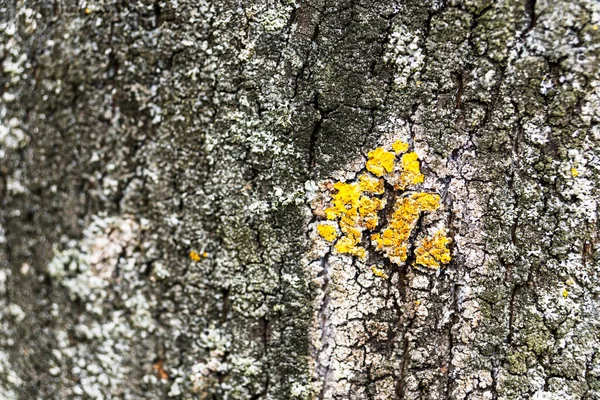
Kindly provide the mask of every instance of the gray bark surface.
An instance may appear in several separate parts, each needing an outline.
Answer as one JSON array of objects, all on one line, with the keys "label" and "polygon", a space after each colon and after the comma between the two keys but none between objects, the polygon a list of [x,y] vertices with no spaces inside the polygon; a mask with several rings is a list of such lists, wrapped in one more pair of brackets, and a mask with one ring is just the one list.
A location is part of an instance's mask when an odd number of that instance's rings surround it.
[{"label": "gray bark surface", "polygon": [[[600,399],[600,260],[598,208],[600,178],[600,4],[593,0],[266,1],[118,0],[0,0],[0,399]],[[367,261],[334,252],[314,231],[319,218],[314,206],[326,193],[327,182],[353,179],[364,167],[368,151],[405,139],[420,156],[424,191],[441,194],[443,209],[424,219],[419,235],[437,223],[448,228],[453,261],[436,271],[392,263],[371,251]],[[373,276],[371,264],[382,267],[390,279]]]}]

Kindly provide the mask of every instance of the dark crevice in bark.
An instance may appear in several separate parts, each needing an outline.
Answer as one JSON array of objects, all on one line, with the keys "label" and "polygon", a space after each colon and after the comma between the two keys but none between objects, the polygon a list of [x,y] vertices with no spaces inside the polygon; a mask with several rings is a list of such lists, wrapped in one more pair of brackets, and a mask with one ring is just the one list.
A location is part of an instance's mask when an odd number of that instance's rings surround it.
[{"label": "dark crevice in bark", "polygon": [[321,345],[323,346],[314,357],[317,364],[316,369],[317,374],[321,379],[321,389],[318,396],[318,400],[323,400],[328,387],[330,375],[330,370],[329,361],[324,369],[319,365],[321,353],[327,351],[330,344],[327,338],[329,334],[328,326],[329,320],[329,305],[330,299],[329,295],[331,278],[329,268],[329,258],[331,254],[331,248],[320,261],[321,271],[318,276],[323,278],[323,283],[321,288],[323,295],[318,313],[319,319],[319,326],[321,333]]},{"label": "dark crevice in bark", "polygon": [[[373,385],[376,381],[373,379],[371,364],[366,367],[366,374],[367,381],[370,383],[366,386],[366,390],[367,400],[373,400],[375,399],[373,391],[372,392]],[[366,359],[367,357],[367,352],[366,348],[364,349],[363,350],[363,360],[362,362],[363,366],[367,365]],[[366,326],[364,328],[367,333],[369,331],[368,330]]]},{"label": "dark crevice in bark", "polygon": [[221,320],[220,318],[221,325],[228,321],[229,317],[229,313],[231,312],[231,302],[230,297],[231,289],[227,287],[224,287],[221,289],[222,303]]},{"label": "dark crevice in bark", "polygon": [[498,380],[499,368],[497,359],[493,359],[492,362],[493,365],[491,370],[492,384],[491,390],[492,394],[492,400],[497,400],[499,399],[498,386]]},{"label": "dark crevice in bark", "polygon": [[[410,362],[410,348],[411,342],[407,336],[413,326],[414,320],[414,313],[409,313],[404,307],[400,315],[400,321],[397,328],[402,335],[402,356],[400,360],[400,370],[396,382],[395,393],[398,400],[404,399],[406,394],[406,378],[410,370],[408,366]],[[419,233],[423,231],[423,222],[424,214],[422,213],[419,217],[416,225],[412,231],[407,241],[411,246],[404,264],[398,268],[399,277],[398,280],[398,289],[402,302],[406,308],[409,303],[409,285],[408,276],[410,266],[414,265],[416,259],[415,248],[416,239]]]},{"label": "dark crevice in bark", "polygon": [[162,14],[162,10],[161,5],[159,0],[158,0],[156,1],[155,1],[153,6],[154,20],[154,27],[157,28],[161,25],[162,21],[161,18]]},{"label": "dark crevice in bark", "polygon": [[396,399],[400,400],[404,399],[405,395],[405,380],[406,378],[408,365],[410,357],[409,352],[409,347],[410,343],[408,338],[405,337],[403,340],[402,357],[400,364],[400,374],[397,379],[396,390]]},{"label": "dark crevice in bark", "polygon": [[265,361],[265,367],[264,369],[265,379],[263,395],[268,395],[271,382],[270,369],[270,359],[269,355],[270,339],[270,321],[266,317],[262,317],[261,322],[262,335],[261,337],[263,345],[263,357]]},{"label": "dark crevice in bark", "polygon": [[532,30],[536,25],[537,19],[536,10],[536,6],[537,0],[525,0],[525,9],[530,21],[527,29],[526,32]]},{"label": "dark crevice in bark", "polygon": [[451,286],[452,310],[452,314],[450,324],[449,324],[447,337],[448,343],[448,348],[447,365],[441,367],[446,369],[445,378],[446,378],[445,393],[446,398],[450,398],[453,381],[452,377],[453,371],[453,364],[452,364],[456,342],[453,331],[460,321],[459,316],[458,297],[459,285],[455,283]]},{"label": "dark crevice in bark", "polygon": [[509,303],[509,311],[508,330],[507,343],[512,344],[514,334],[514,330],[515,306],[515,301],[521,287],[521,285],[515,285],[512,290]]},{"label": "dark crevice in bark", "polygon": [[[386,52],[386,48],[389,44],[393,28],[393,24],[394,18],[400,13],[396,11],[396,12],[386,16],[380,16],[387,21],[387,25],[384,34],[383,38],[380,42],[380,48],[379,53],[376,58],[373,59],[370,65],[370,75],[374,78],[378,63],[382,63]],[[393,74],[389,74],[391,75],[391,79],[393,82]]]},{"label": "dark crevice in bark", "polygon": [[[448,347],[448,355],[446,359],[446,365],[441,367],[446,369],[445,377],[446,379],[445,392],[445,397],[450,398],[453,381],[452,376],[454,369],[452,362],[456,343],[456,339],[454,335],[454,329],[460,323],[459,296],[460,285],[454,281],[451,287],[451,310],[452,314],[447,333]],[[447,266],[447,270],[454,269],[458,275],[460,268],[460,260],[455,257],[458,252],[458,248],[454,239],[456,237],[458,229],[455,225],[455,213],[453,212],[452,199],[450,196],[447,207],[450,211],[448,217],[447,225],[450,238],[454,238],[450,246],[451,254],[455,255]],[[445,186],[446,190],[441,201],[445,201],[449,185],[452,178],[449,177]]]},{"label": "dark crevice in bark", "polygon": [[456,97],[455,108],[460,110],[462,107],[462,98],[464,89],[465,79],[463,72],[457,72],[456,75],[457,84]]},{"label": "dark crevice in bark", "polygon": [[294,78],[293,90],[292,99],[296,98],[298,94],[300,82],[304,77],[306,71],[309,67],[313,56],[313,50],[318,52],[318,44],[317,40],[319,36],[320,31],[319,27],[321,14],[321,11],[317,11],[317,20],[313,29],[312,36],[311,34],[308,50],[303,58],[303,62]]},{"label": "dark crevice in bark", "polygon": [[308,165],[309,171],[309,176],[313,179],[315,174],[316,158],[316,152],[318,148],[318,144],[319,136],[322,126],[323,122],[326,117],[325,112],[320,109],[319,104],[319,94],[315,93],[313,105],[315,110],[319,113],[319,117],[315,123],[312,131],[310,136],[309,149]]}]

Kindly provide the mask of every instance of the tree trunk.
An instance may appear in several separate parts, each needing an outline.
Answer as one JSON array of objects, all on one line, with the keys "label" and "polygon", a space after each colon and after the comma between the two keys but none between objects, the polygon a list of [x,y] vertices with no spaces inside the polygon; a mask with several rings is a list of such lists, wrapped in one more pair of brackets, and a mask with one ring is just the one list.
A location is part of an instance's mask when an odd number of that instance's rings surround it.
[{"label": "tree trunk", "polygon": [[[600,263],[598,211],[600,176],[600,5],[594,0],[520,0],[292,1],[92,0],[0,0],[0,399],[600,399]],[[343,218],[353,207],[334,209],[345,188],[357,188],[359,175],[378,176],[375,150],[394,158],[395,171],[386,170],[373,225],[353,235]],[[406,236],[404,260],[391,257],[399,248],[382,246],[376,235],[392,227],[402,201],[430,194],[437,206],[416,214]],[[420,258],[428,243],[446,238],[451,259],[429,269]],[[395,182],[407,160],[391,151],[398,140],[419,157],[410,186]],[[358,242],[344,252],[340,243],[354,238]],[[319,226],[332,226],[330,242]]]}]

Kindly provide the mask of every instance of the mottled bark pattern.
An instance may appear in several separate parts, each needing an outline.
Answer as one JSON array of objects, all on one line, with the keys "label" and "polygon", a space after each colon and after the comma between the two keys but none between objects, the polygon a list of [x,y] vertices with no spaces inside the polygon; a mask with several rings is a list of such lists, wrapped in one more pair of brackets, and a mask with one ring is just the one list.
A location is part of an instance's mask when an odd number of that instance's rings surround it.
[{"label": "mottled bark pattern", "polygon": [[[600,178],[600,5],[594,0],[263,1],[121,0],[0,0],[0,399],[600,399],[600,264],[598,208]],[[407,140],[419,155],[425,179],[421,189],[442,195],[441,211],[422,220],[419,230],[438,222],[450,228],[453,260],[437,272],[392,264],[371,251],[366,262],[337,254],[316,234],[312,202],[326,180],[352,179],[364,166],[367,151],[398,139]],[[373,276],[371,264],[381,266],[390,279]]]}]

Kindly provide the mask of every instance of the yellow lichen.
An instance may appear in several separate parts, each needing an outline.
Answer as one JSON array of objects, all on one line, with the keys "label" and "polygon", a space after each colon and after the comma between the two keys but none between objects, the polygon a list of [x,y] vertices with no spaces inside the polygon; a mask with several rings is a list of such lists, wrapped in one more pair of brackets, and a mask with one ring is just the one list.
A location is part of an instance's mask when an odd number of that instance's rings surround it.
[{"label": "yellow lichen", "polygon": [[447,238],[444,231],[440,230],[432,237],[424,238],[419,247],[415,251],[416,259],[416,263],[429,268],[436,269],[440,267],[440,263],[445,264],[449,263],[451,259],[450,251],[448,245],[451,240]]},{"label": "yellow lichen", "polygon": [[428,193],[414,193],[410,195],[397,200],[394,211],[390,219],[387,227],[379,234],[372,235],[372,239],[378,250],[381,250],[393,263],[400,264],[406,260],[407,256],[407,243],[412,231],[418,220],[421,212],[428,212],[435,211],[439,206],[440,196]]},{"label": "yellow lichen", "polygon": [[579,172],[575,167],[571,167],[570,171],[573,178],[575,178],[579,176]]},{"label": "yellow lichen", "polygon": [[191,260],[196,262],[200,261],[201,258],[199,253],[197,251],[193,250],[189,252],[189,255]]},{"label": "yellow lichen", "polygon": [[370,267],[374,275],[383,279],[388,279],[389,277],[384,271],[379,269],[374,265]]},{"label": "yellow lichen", "polygon": [[[339,239],[335,246],[336,251],[340,253],[355,255],[361,257],[365,257],[365,250],[358,246],[362,238],[362,233],[359,228],[364,224],[358,210],[360,206],[366,207],[362,215],[367,215],[367,211],[372,210],[374,206],[367,206],[365,200],[360,201],[363,197],[359,183],[347,183],[339,182],[334,185],[335,192],[332,195],[331,207],[324,210],[326,217],[330,220],[339,220],[340,231],[345,235]],[[374,215],[368,214],[369,218],[372,219]]]},{"label": "yellow lichen", "polygon": [[398,140],[392,144],[392,147],[394,151],[396,154],[400,154],[404,153],[408,150],[409,146],[408,144],[402,141]]},{"label": "yellow lichen", "polygon": [[366,173],[359,176],[359,183],[360,189],[364,192],[378,194],[384,194],[384,187],[383,180],[374,177],[367,173]]},{"label": "yellow lichen", "polygon": [[367,229],[372,230],[377,226],[378,222],[378,212],[385,206],[385,201],[377,198],[370,198],[366,196],[361,196],[359,203],[359,213]]},{"label": "yellow lichen", "polygon": [[359,185],[355,183],[351,184],[342,182],[338,182],[334,184],[334,188],[336,191],[332,196],[332,206],[324,210],[325,214],[329,220],[334,220],[343,216],[354,217],[357,215],[357,211],[358,203],[361,193]]},{"label": "yellow lichen", "polygon": [[567,289],[565,289],[567,288],[563,289],[562,294],[563,298],[565,298],[566,299],[569,295],[569,293]]},{"label": "yellow lichen", "polygon": [[402,159],[402,163],[403,169],[398,186],[399,189],[404,190],[407,186],[422,183],[424,180],[424,175],[421,173],[419,160],[417,154],[413,152],[403,154]]},{"label": "yellow lichen", "polygon": [[320,224],[317,226],[317,230],[319,234],[319,235],[329,242],[333,242],[338,237],[338,233],[335,227],[331,225],[324,224]]},{"label": "yellow lichen", "polygon": [[356,244],[360,242],[360,238],[352,235],[348,235],[339,239],[334,248],[339,253],[344,254],[348,254],[356,256],[363,259],[366,255],[365,249]]},{"label": "yellow lichen", "polygon": [[[325,209],[317,208],[319,215],[336,222],[316,225],[319,235],[329,242],[335,242],[334,248],[337,253],[353,255],[362,258],[366,258],[366,249],[360,246],[364,230],[376,231],[379,224],[379,212],[384,209],[386,202],[385,198],[381,198],[385,191],[384,179],[398,189],[404,190],[408,186],[422,183],[424,179],[417,154],[413,152],[406,153],[409,148],[408,144],[399,140],[392,144],[393,153],[380,147],[369,152],[365,168],[369,171],[360,175],[356,182],[338,182],[327,186],[331,193],[331,202]],[[409,194],[396,200],[393,212],[386,227],[379,232],[370,236],[377,250],[381,252],[394,263],[401,264],[407,260],[411,234],[419,219],[422,212],[433,212],[439,207],[440,196],[422,192]],[[450,240],[439,235],[425,240],[419,249],[424,254],[417,254],[417,263],[431,267],[448,262],[451,257],[446,245]],[[401,156],[401,167],[397,174],[394,171],[396,155]]]},{"label": "yellow lichen", "polygon": [[366,165],[367,170],[379,177],[383,175],[387,172],[392,172],[394,168],[395,154],[387,151],[381,147],[374,149],[368,153],[368,159]]}]

